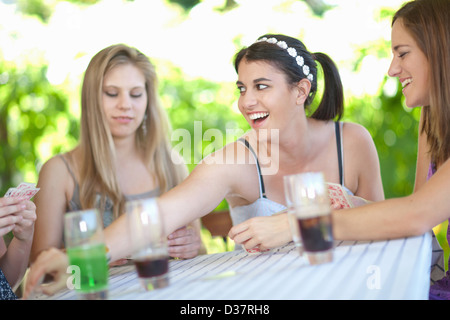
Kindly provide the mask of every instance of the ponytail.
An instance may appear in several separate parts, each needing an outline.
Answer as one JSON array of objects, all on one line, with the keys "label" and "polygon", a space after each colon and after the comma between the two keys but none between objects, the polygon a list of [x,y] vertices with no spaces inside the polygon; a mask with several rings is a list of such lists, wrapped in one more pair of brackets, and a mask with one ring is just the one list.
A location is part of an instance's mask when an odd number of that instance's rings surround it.
[{"label": "ponytail", "polygon": [[314,59],[321,64],[324,76],[324,90],[321,102],[315,112],[311,116],[311,118],[322,120],[332,120],[336,118],[340,120],[343,114],[344,108],[344,101],[343,88],[340,76],[337,67],[333,61],[328,55],[321,52],[313,54]]}]

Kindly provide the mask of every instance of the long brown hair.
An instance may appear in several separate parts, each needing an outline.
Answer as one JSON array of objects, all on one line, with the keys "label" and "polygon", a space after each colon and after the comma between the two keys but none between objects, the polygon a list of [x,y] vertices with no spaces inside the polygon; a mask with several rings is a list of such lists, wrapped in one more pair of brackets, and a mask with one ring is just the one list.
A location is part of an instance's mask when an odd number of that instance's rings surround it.
[{"label": "long brown hair", "polygon": [[422,133],[426,133],[432,161],[438,166],[447,160],[450,156],[450,0],[415,0],[407,3],[399,9],[393,17],[392,24],[398,19],[402,19],[402,23],[416,41],[419,47],[423,52],[428,60],[430,73],[430,106],[423,106],[423,124],[420,130]]},{"label": "long brown hair", "polygon": [[86,70],[82,87],[81,104],[82,108],[81,117],[81,140],[79,145],[83,161],[80,167],[80,201],[83,208],[90,208],[95,206],[96,196],[99,192],[101,196],[100,209],[103,211],[107,196],[111,199],[114,205],[114,218],[123,212],[124,197],[120,189],[116,175],[115,160],[115,148],[112,136],[102,108],[102,93],[104,74],[119,64],[130,63],[142,71],[145,78],[148,101],[146,112],[145,123],[146,130],[142,129],[143,123],[136,133],[136,147],[142,151],[143,159],[148,165],[150,171],[155,173],[161,193],[168,190],[183,180],[184,176],[172,160],[169,136],[170,128],[169,122],[165,111],[160,104],[157,94],[157,79],[154,67],[146,56],[134,48],[121,44],[117,44],[106,48],[97,53],[90,62]]}]

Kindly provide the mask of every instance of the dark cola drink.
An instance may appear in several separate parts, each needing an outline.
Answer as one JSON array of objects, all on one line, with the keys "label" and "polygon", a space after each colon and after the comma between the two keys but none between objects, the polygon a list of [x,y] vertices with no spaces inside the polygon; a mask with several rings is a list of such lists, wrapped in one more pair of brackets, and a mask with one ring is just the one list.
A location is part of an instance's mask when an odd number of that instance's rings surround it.
[{"label": "dark cola drink", "polygon": [[139,278],[147,278],[160,276],[168,272],[168,256],[162,257],[149,257],[141,258],[134,260],[134,261]]},{"label": "dark cola drink", "polygon": [[299,228],[303,244],[304,250],[309,253],[313,253],[331,250],[333,246],[333,241],[331,223],[331,216],[329,212],[326,214],[320,215],[313,217],[301,218],[297,218]]}]

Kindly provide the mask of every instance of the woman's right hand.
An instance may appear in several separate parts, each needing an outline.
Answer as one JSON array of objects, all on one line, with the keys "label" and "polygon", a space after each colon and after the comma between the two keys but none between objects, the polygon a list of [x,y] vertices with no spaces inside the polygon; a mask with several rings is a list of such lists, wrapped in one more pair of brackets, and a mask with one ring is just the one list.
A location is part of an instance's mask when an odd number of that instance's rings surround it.
[{"label": "woman's right hand", "polygon": [[22,198],[12,197],[2,197],[0,200],[0,237],[8,233],[15,228],[16,224],[21,223],[24,218],[21,212],[27,210],[27,203]]},{"label": "woman's right hand", "polygon": [[[65,287],[70,274],[67,273],[67,268],[69,264],[67,255],[61,250],[55,248],[51,248],[40,253],[35,261],[31,266],[26,281],[25,290],[23,298],[25,299],[29,298],[32,293],[43,293],[47,295],[52,295]],[[52,281],[48,283],[43,283],[44,278],[51,275]]]}]

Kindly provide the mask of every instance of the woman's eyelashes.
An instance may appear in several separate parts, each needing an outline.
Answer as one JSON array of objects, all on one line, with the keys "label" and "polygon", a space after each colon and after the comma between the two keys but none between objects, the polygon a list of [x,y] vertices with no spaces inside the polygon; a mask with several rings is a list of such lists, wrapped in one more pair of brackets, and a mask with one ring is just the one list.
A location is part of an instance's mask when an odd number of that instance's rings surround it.
[{"label": "woman's eyelashes", "polygon": [[[105,91],[104,93],[109,97],[115,98],[113,97],[118,97],[119,94],[117,93]],[[142,93],[131,93],[128,95],[132,98],[138,98],[142,97]]]},{"label": "woman's eyelashes", "polygon": [[[261,90],[263,90],[269,87],[268,85],[264,84],[257,84],[256,83],[255,88],[260,91]],[[245,86],[238,86],[237,89],[241,94],[245,93],[247,90]]]}]

